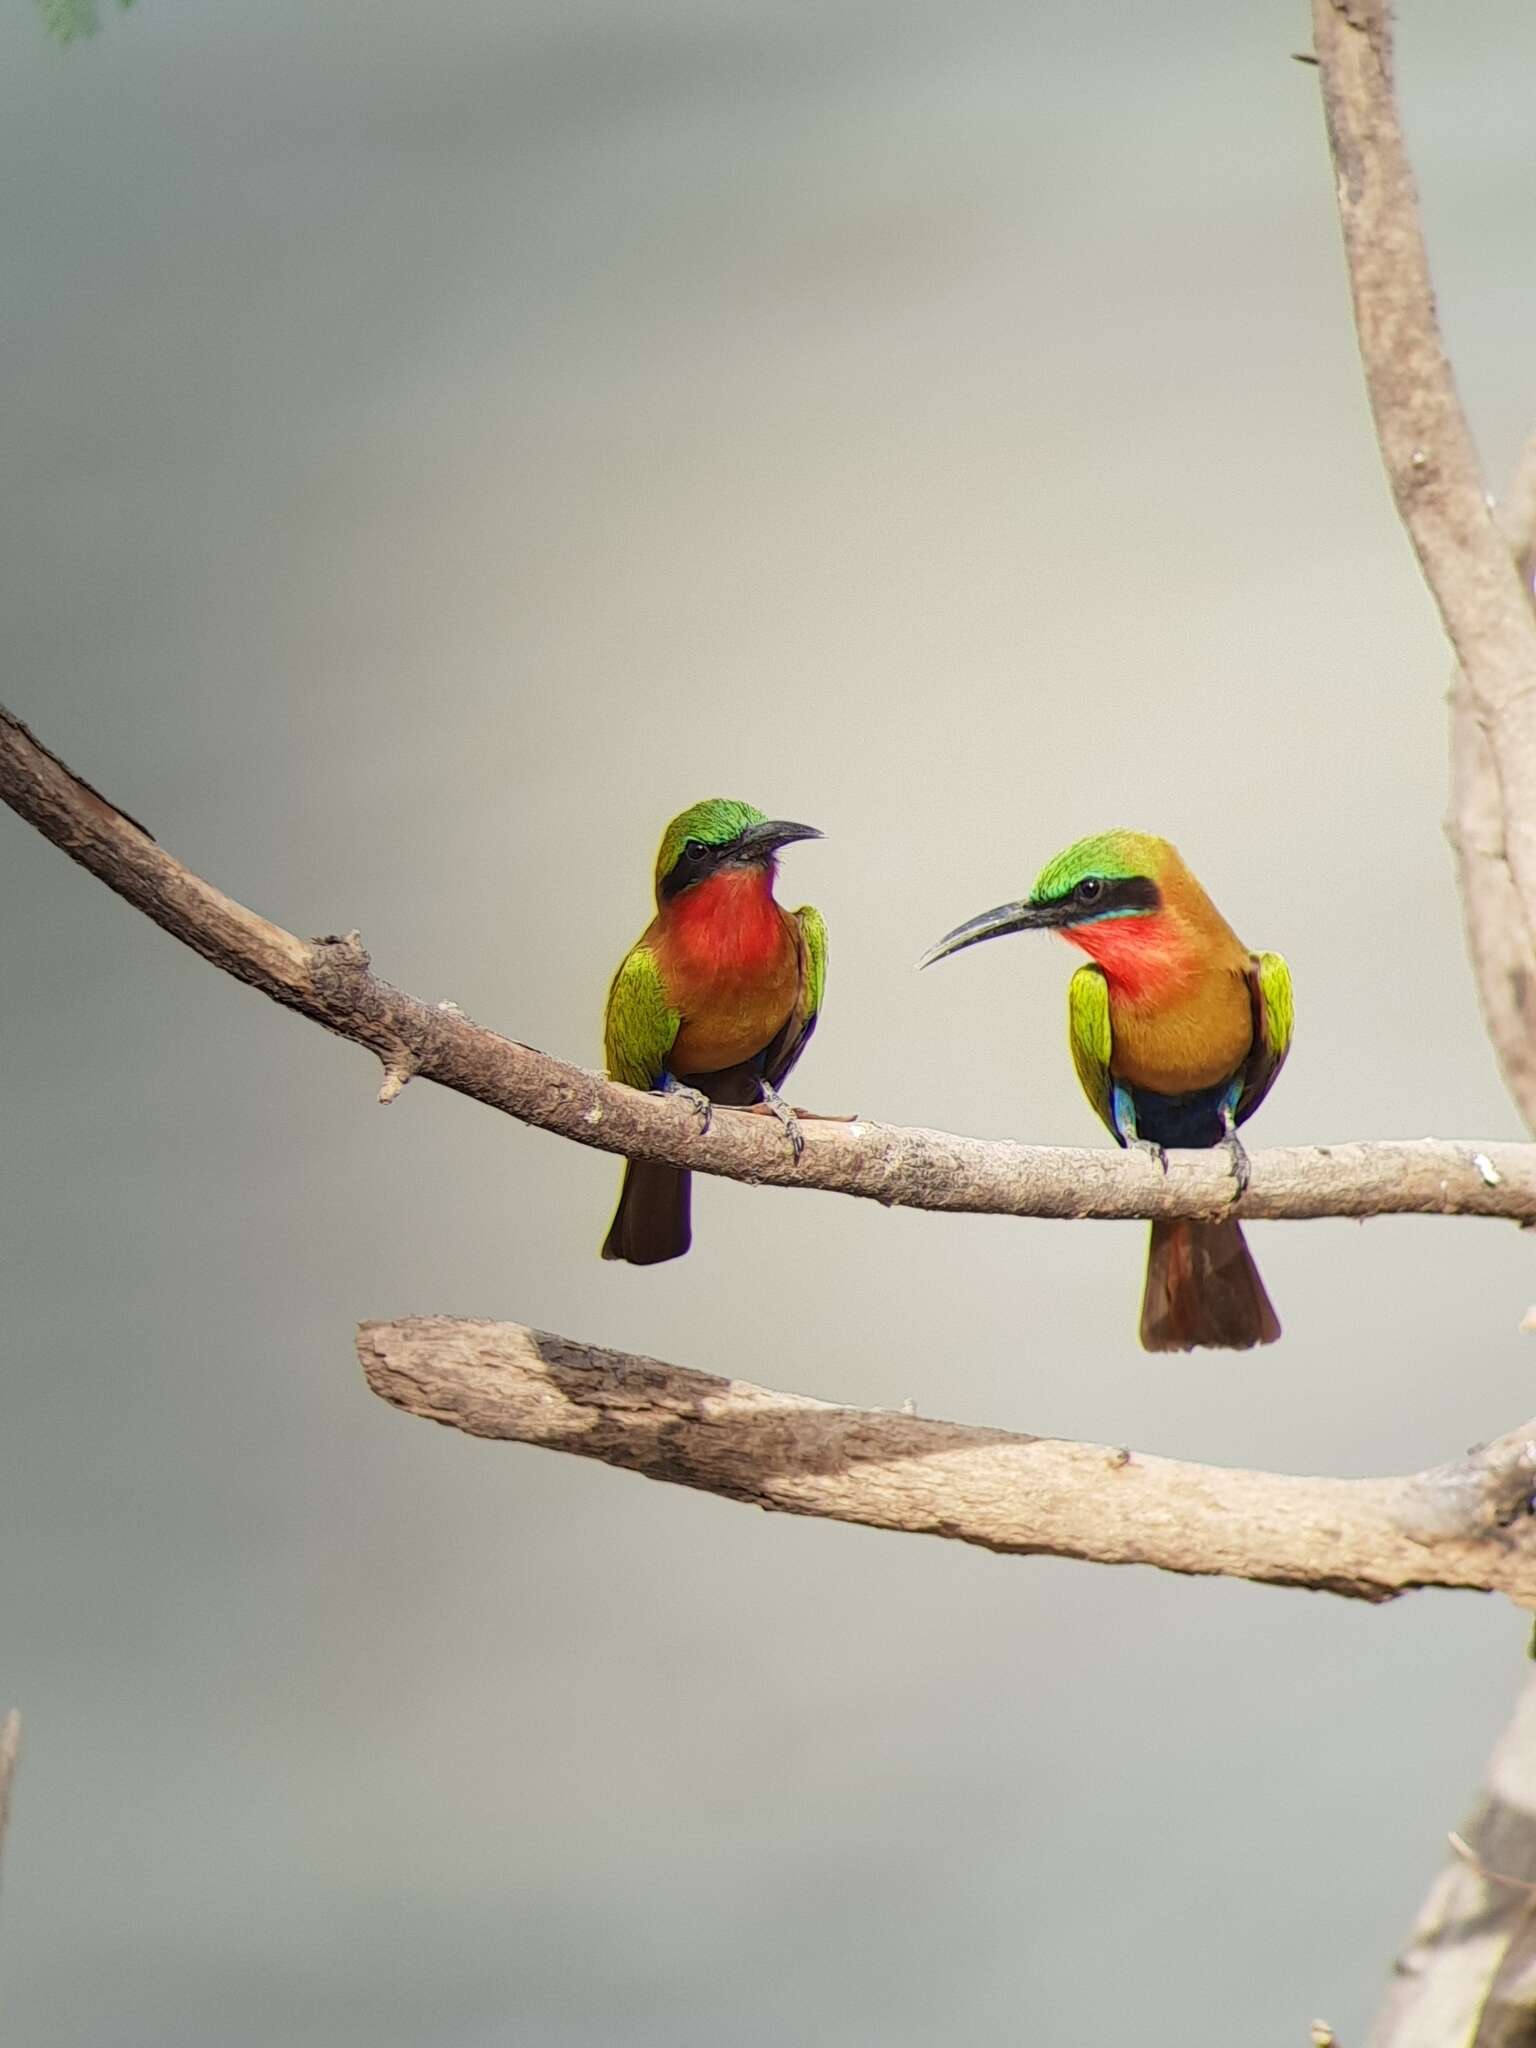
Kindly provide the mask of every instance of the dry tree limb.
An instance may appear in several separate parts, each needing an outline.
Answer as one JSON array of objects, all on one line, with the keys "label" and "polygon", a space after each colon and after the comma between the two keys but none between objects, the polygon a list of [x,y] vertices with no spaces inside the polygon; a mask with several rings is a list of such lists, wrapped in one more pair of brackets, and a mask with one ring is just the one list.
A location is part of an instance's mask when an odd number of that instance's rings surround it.
[{"label": "dry tree limb", "polygon": [[1315,44],[1363,367],[1378,438],[1392,492],[1463,674],[1472,711],[1487,740],[1502,800],[1505,851],[1526,927],[1536,933],[1536,617],[1492,509],[1441,339],[1414,186],[1392,90],[1391,10],[1387,0],[1312,0]]},{"label": "dry tree limb", "polygon": [[1469,943],[1483,1014],[1507,1086],[1530,1128],[1536,1129],[1536,833],[1536,620],[1529,599],[1529,554],[1536,537],[1536,438],[1526,448],[1503,506],[1501,530],[1492,513],[1441,339],[1413,182],[1392,93],[1390,9],[1384,0],[1313,0],[1317,51],[1363,364],[1381,448],[1396,502],[1458,658],[1454,697],[1451,829]]},{"label": "dry tree limb", "polygon": [[1510,1933],[1491,1985],[1480,2009],[1471,2048],[1531,2048],[1536,2041],[1536,1904],[1527,1898]]},{"label": "dry tree limb", "polygon": [[[823,1190],[919,1209],[1062,1218],[1204,1217],[1228,1211],[1233,1189],[1223,1154],[1177,1152],[1164,1176],[1145,1157],[1115,1150],[1031,1146],[865,1122],[808,1121],[804,1154],[797,1163],[771,1120],[721,1109],[703,1134],[686,1104],[620,1086],[480,1027],[451,1005],[430,1006],[374,977],[357,934],[304,941],[232,900],[184,866],[39,743],[21,722],[0,708],[0,799],[120,895],[225,972],[375,1053],[386,1068],[381,1098],[388,1101],[416,1074],[581,1144],[745,1181]],[[1392,1213],[1467,1214],[1536,1222],[1536,1146],[1426,1139],[1267,1150],[1253,1154],[1251,1184],[1236,1212],[1249,1219],[1361,1217]]]},{"label": "dry tree limb", "polygon": [[[1467,941],[1483,1020],[1507,1088],[1529,1129],[1536,1131],[1536,952],[1507,861],[1503,800],[1489,742],[1480,723],[1465,676],[1458,667],[1452,681],[1451,810],[1447,830],[1454,852]],[[1500,522],[1528,600],[1536,564],[1536,436],[1528,438],[1499,509]]]},{"label": "dry tree limb", "polygon": [[1452,1853],[1430,1890],[1368,2038],[1367,2048],[1507,2048],[1536,2039],[1536,1981],[1530,1937],[1536,1930],[1536,1911],[1529,1888],[1536,1885],[1536,1676],[1528,1677],[1515,1713],[1494,1750],[1476,1806],[1451,1842]]},{"label": "dry tree limb", "polygon": [[9,1820],[11,1793],[20,1754],[22,1722],[19,1712],[13,1708],[0,1722],[0,1854],[2,1854]]},{"label": "dry tree limb", "polygon": [[360,1326],[357,1354],[372,1391],[406,1412],[481,1436],[565,1451],[770,1510],[947,1537],[1006,1553],[1049,1555],[1312,1588],[1375,1602],[1427,1585],[1503,1592],[1523,1605],[1536,1605],[1536,1422],[1449,1464],[1400,1478],[1340,1480],[1204,1467],[1101,1446],[921,1418],[901,1410],[852,1409],[569,1340],[509,1323],[413,1318]]},{"label": "dry tree limb", "polygon": [[[1390,0],[1313,0],[1315,39],[1363,366],[1392,492],[1455,652],[1451,833],[1480,1005],[1506,1083],[1529,1127],[1536,1129],[1536,616],[1530,597],[1531,550],[1536,540],[1536,440],[1525,451],[1503,510],[1501,533],[1492,513],[1440,336],[1414,188],[1393,96]],[[1536,1879],[1536,1680],[1532,1680],[1492,1762],[1487,1793],[1465,1829],[1473,1860],[1457,1853],[1436,1882],[1370,2036],[1369,2048],[1508,2048],[1536,2044],[1536,1906],[1523,1886]]]}]

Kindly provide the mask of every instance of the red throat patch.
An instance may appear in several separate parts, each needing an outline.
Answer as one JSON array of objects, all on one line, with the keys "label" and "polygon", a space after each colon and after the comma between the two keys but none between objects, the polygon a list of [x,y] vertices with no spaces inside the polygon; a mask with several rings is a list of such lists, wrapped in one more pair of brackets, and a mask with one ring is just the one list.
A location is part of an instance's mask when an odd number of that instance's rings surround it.
[{"label": "red throat patch", "polygon": [[774,865],[727,868],[685,890],[667,908],[663,920],[671,950],[693,970],[713,974],[764,970],[779,961],[786,943],[785,915],[773,897]]},{"label": "red throat patch", "polygon": [[1163,912],[1147,916],[1110,918],[1065,929],[1060,935],[1085,953],[1102,968],[1115,992],[1131,1004],[1154,1003],[1172,993],[1189,976],[1189,949],[1175,921]]}]

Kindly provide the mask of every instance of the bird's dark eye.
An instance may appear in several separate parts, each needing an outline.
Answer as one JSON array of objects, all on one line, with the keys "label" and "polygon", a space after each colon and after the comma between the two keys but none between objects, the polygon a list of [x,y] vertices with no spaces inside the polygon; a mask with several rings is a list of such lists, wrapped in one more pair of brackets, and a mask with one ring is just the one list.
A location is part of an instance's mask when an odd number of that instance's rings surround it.
[{"label": "bird's dark eye", "polygon": [[690,839],[685,842],[684,853],[689,860],[696,862],[703,859],[707,850],[703,842],[696,839]]},{"label": "bird's dark eye", "polygon": [[1103,883],[1097,877],[1086,877],[1077,884],[1074,892],[1078,900],[1085,902],[1093,902],[1102,894]]}]

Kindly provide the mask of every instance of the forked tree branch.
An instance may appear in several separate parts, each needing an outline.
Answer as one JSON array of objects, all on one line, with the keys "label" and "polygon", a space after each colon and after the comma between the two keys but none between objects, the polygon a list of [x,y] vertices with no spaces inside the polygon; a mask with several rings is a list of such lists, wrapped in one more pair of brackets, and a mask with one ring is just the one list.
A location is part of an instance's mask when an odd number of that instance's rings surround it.
[{"label": "forked tree branch", "polygon": [[[430,1006],[374,977],[357,934],[304,941],[237,903],[191,872],[0,708],[0,799],[119,894],[222,970],[375,1053],[386,1067],[386,1101],[415,1073],[580,1144],[745,1181],[837,1192],[916,1209],[1064,1218],[1211,1216],[1229,1211],[1234,1189],[1222,1154],[1176,1152],[1165,1175],[1142,1155],[1114,1150],[1031,1146],[865,1122],[807,1121],[803,1156],[796,1162],[775,1123],[747,1113],[717,1110],[706,1133],[684,1103],[626,1088],[479,1027],[451,1005]],[[1361,1217],[1392,1213],[1467,1214],[1536,1222],[1536,1146],[1425,1139],[1267,1150],[1253,1154],[1251,1185],[1234,1213],[1258,1219]]]},{"label": "forked tree branch", "polygon": [[758,1507],[964,1541],[1004,1553],[1039,1554],[1307,1587],[1374,1602],[1428,1585],[1504,1592],[1521,1604],[1536,1605],[1536,1421],[1449,1465],[1398,1478],[1350,1480],[1296,1477],[1188,1464],[1113,1448],[932,1420],[902,1411],[845,1408],[501,1323],[417,1318],[362,1325],[356,1347],[371,1389],[406,1412],[480,1436],[558,1449]]}]

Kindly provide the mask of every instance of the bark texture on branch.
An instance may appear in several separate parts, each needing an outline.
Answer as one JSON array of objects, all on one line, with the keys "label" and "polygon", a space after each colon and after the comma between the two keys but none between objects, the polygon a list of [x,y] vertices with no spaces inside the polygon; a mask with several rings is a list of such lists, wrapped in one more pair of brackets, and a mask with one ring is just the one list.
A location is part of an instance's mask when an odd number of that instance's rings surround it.
[{"label": "bark texture on branch", "polygon": [[1536,1865],[1536,1677],[1528,1676],[1516,1712],[1492,1754],[1481,1795],[1459,1832],[1471,1855],[1451,1854],[1431,1888],[1406,1947],[1395,1966],[1392,1984],[1368,2037],[1367,2048],[1517,2048],[1536,2040]]},{"label": "bark texture on branch", "polygon": [[[1486,796],[1472,804],[1480,756],[1471,733],[1458,735],[1462,793],[1470,803],[1465,825],[1474,860],[1496,845],[1506,863],[1513,897],[1500,913],[1501,882],[1485,873],[1486,889],[1466,906],[1476,958],[1492,977],[1486,1001],[1500,1029],[1495,1038],[1507,1072],[1513,1062],[1501,1039],[1529,1000],[1521,983],[1518,1003],[1506,976],[1521,938],[1536,931],[1536,614],[1490,503],[1441,338],[1413,180],[1392,90],[1391,10],[1386,0],[1313,0],[1315,43],[1362,361],[1378,438],[1392,492],[1458,661],[1468,712],[1485,743],[1503,817],[1492,826]],[[1513,1053],[1518,1099],[1529,1120],[1528,1053]],[[1524,930],[1517,934],[1506,920],[1516,904]]]},{"label": "bark texture on branch", "polygon": [[[1176,1152],[1165,1176],[1142,1155],[1117,1150],[1044,1147],[858,1122],[806,1122],[804,1154],[797,1162],[772,1120],[718,1108],[706,1133],[683,1102],[632,1090],[486,1030],[452,1007],[426,1004],[375,977],[357,934],[304,941],[239,904],[194,874],[41,745],[20,721],[0,708],[0,799],[120,895],[224,971],[375,1053],[386,1067],[385,1101],[417,1074],[581,1144],[745,1181],[830,1191],[917,1209],[1060,1218],[1208,1217],[1229,1211],[1233,1189],[1224,1154]],[[1234,1213],[1257,1220],[1406,1213],[1481,1215],[1536,1222],[1536,1146],[1428,1140],[1273,1149],[1253,1154],[1251,1185]]]},{"label": "bark texture on branch", "polygon": [[[1506,848],[1504,804],[1490,744],[1480,723],[1464,673],[1458,667],[1452,683],[1451,810],[1448,832],[1456,858],[1458,885],[1481,1013],[1504,1081],[1528,1128],[1536,1132],[1536,953],[1510,869]],[[1500,508],[1500,522],[1514,558],[1523,591],[1529,601],[1536,564],[1536,437],[1533,433],[1525,445]]]},{"label": "bark texture on branch", "polygon": [[372,1391],[406,1412],[477,1435],[561,1450],[759,1507],[965,1541],[1000,1552],[1049,1555],[1307,1587],[1375,1602],[1428,1585],[1504,1592],[1522,1604],[1536,1604],[1536,1421],[1453,1463],[1404,1477],[1358,1480],[1297,1477],[1194,1465],[1101,1446],[938,1421],[898,1411],[851,1409],[576,1342],[513,1324],[433,1318],[362,1324],[356,1342]]},{"label": "bark texture on branch", "polygon": [[2,1860],[9,1819],[12,1789],[20,1754],[22,1722],[19,1712],[12,1708],[0,1722],[0,1860]]},{"label": "bark texture on branch", "polygon": [[[1536,437],[1526,446],[1496,525],[1440,336],[1415,194],[1392,88],[1391,13],[1388,0],[1313,0],[1316,45],[1363,364],[1379,439],[1394,497],[1458,660],[1453,686],[1451,836],[1480,1007],[1504,1079],[1529,1128],[1536,1129],[1536,621],[1529,588],[1536,533]],[[1369,2039],[1369,2048],[1536,2048],[1536,1685],[1533,1679],[1493,1760],[1484,1797],[1462,1831],[1472,1856],[1453,1858],[1435,1883]]]}]

